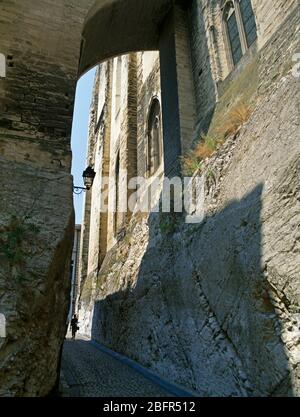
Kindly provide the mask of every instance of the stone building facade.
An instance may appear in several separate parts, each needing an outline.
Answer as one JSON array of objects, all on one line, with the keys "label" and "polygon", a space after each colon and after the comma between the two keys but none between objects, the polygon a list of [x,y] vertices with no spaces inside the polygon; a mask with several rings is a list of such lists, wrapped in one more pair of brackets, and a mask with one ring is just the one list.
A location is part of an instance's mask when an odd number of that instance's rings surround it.
[{"label": "stone building facade", "polygon": [[[0,395],[21,396],[43,396],[49,394],[55,385],[69,304],[70,283],[69,274],[74,231],[72,192],[70,137],[76,79],[90,68],[101,63],[95,88],[89,148],[89,163],[98,171],[93,188],[86,196],[81,263],[81,319],[87,332],[101,343],[140,362],[168,379],[197,390],[200,395],[240,396],[299,395],[299,287],[299,159],[299,80],[293,76],[293,57],[299,50],[299,5],[297,0],[117,0],[22,0],[0,2],[0,58],[7,68],[0,70],[0,178],[2,186],[0,200]],[[124,213],[99,215],[101,183],[107,175],[123,186],[126,182],[120,169],[125,166],[133,173],[153,172],[161,155],[161,169],[167,177],[180,173],[180,156],[186,154],[202,133],[214,139],[229,122],[232,112],[242,102],[251,110],[250,118],[202,165],[201,174],[206,183],[205,218],[200,225],[186,225],[181,217]],[[161,108],[163,147],[145,145],[158,137],[159,104]],[[159,51],[160,78],[154,53],[143,54],[139,51]],[[143,120],[151,121],[152,127],[148,133]]]},{"label": "stone building facade", "polygon": [[[106,202],[102,201],[102,177],[111,178],[116,187],[120,187],[120,191],[127,188],[130,179],[137,176],[146,177],[157,172],[149,166],[149,153],[155,152],[159,155],[160,175],[163,171],[162,115],[160,115],[160,131],[159,148],[156,152],[149,142],[149,119],[152,107],[156,103],[161,110],[160,64],[158,52],[153,51],[120,56],[99,65],[96,77],[91,108],[88,154],[88,165],[93,166],[97,174],[92,192],[86,198],[84,220],[85,235],[82,242],[82,279],[90,274],[97,274],[106,254],[117,242],[117,234],[128,221],[130,216],[120,213],[114,214],[114,205],[118,206],[118,191],[110,187]],[[191,130],[189,136],[195,140],[199,139],[201,134],[209,131],[218,100],[254,57],[267,42],[295,5],[293,0],[277,2],[267,14],[270,4],[246,0],[222,1],[212,0],[194,1],[189,9],[190,37],[182,36],[180,47],[184,52],[190,48],[191,67],[195,89],[195,114],[183,122]],[[241,90],[231,98],[231,102],[226,104],[229,110],[242,99],[249,99]],[[182,101],[189,102],[194,98],[186,84],[182,88],[186,94]],[[101,203],[106,203],[111,209],[106,213],[102,213]],[[123,177],[117,179],[119,172],[123,172]],[[179,64],[183,61],[179,55]]]},{"label": "stone building facade", "polygon": [[128,190],[127,201],[130,197],[129,183],[134,178],[139,177],[148,178],[154,175],[161,176],[163,172],[163,151],[159,57],[158,51],[135,53],[118,57],[99,65],[96,73],[90,119],[88,153],[87,163],[94,168],[96,175],[92,189],[86,196],[84,213],[80,272],[82,287],[87,276],[96,278],[106,254],[118,242],[118,237],[128,223],[132,213],[121,207],[122,190]]},{"label": "stone building facade", "polygon": [[[286,94],[289,98],[296,85],[291,75],[291,59],[299,44],[294,34],[299,29],[299,16],[296,1],[198,0],[176,9],[175,54],[177,78],[179,123],[181,143],[177,148],[176,132],[169,127],[177,117],[163,110],[169,108],[163,98],[174,86],[171,72],[168,80],[163,46],[159,55],[155,52],[133,53],[109,60],[98,67],[91,111],[88,162],[97,172],[95,183],[86,197],[81,273],[80,320],[86,333],[103,344],[134,359],[175,382],[183,384],[205,395],[263,396],[268,395],[299,395],[298,343],[299,339],[299,282],[292,270],[298,256],[290,257],[290,273],[285,269],[282,248],[274,249],[273,222],[268,217],[274,210],[274,197],[288,177],[294,177],[287,166],[293,166],[299,156],[299,146],[288,139],[296,127],[293,111],[283,117],[291,132],[285,138],[274,131],[276,114],[281,114],[280,97]],[[120,192],[128,186],[128,179],[136,175],[147,177],[156,174],[161,177],[178,172],[173,159],[188,152],[201,136],[218,137],[234,110],[240,106],[246,107],[251,114],[245,126],[229,137],[202,166],[198,173],[205,182],[205,218],[201,224],[192,226],[172,217],[166,218],[160,213],[101,213],[101,179],[107,174],[113,185],[120,184]],[[162,100],[162,144],[156,149],[149,137],[152,106],[159,108]],[[284,290],[280,283],[282,276],[295,293],[290,293],[292,309],[283,307]],[[289,162],[277,163],[288,142],[292,148]],[[118,188],[111,187],[106,195],[109,201],[118,201]],[[281,233],[286,246],[289,239],[277,221]],[[285,218],[292,218],[291,206],[286,212],[281,205]],[[155,154],[162,158],[156,172]],[[287,97],[281,105],[288,106]],[[129,173],[127,179],[123,174],[127,169]]]}]

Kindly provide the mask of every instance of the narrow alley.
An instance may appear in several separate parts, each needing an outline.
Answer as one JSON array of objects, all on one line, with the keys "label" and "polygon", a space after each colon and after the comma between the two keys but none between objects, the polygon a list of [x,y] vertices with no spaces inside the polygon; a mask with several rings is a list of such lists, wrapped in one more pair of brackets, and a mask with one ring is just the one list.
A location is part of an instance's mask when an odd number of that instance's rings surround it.
[{"label": "narrow alley", "polygon": [[[195,412],[204,417],[204,402],[210,415],[215,397],[224,415],[224,399],[259,398],[259,404],[253,406],[253,414],[261,409],[260,398],[300,397],[300,0],[0,0],[0,399],[7,398],[9,414],[13,413],[11,398],[20,404],[16,415],[26,414],[24,397],[30,414],[35,407],[52,414],[67,412],[74,416],[94,413],[125,412],[127,404],[134,412]],[[237,405],[227,404],[230,415]],[[249,401],[240,411],[249,411]]]},{"label": "narrow alley", "polygon": [[62,360],[60,384],[60,396],[65,397],[159,397],[190,396],[190,394],[171,384],[166,383],[165,387],[160,386],[165,384],[157,377],[158,383],[153,382],[146,376],[126,364],[124,360],[113,357],[111,354],[105,352],[105,348],[98,346],[91,341],[79,336],[74,342],[69,338],[67,338],[64,345]]}]

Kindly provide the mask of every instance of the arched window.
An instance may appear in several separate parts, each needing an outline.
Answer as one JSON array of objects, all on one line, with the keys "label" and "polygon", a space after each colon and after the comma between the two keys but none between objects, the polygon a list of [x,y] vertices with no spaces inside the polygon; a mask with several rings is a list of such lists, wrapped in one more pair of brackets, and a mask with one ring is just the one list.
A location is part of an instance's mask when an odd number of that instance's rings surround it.
[{"label": "arched window", "polygon": [[257,29],[254,15],[251,0],[227,0],[222,3],[224,29],[228,55],[228,59],[231,67],[234,67],[240,60],[247,50],[257,38]]},{"label": "arched window", "polygon": [[147,167],[148,175],[150,176],[154,174],[160,166],[162,159],[162,135],[161,112],[160,103],[158,99],[154,98],[151,104],[148,119],[148,135],[147,158]]},{"label": "arched window", "polygon": [[236,11],[233,1],[228,1],[225,6],[224,17],[223,16],[226,26],[226,33],[228,37],[229,44],[233,65],[237,64],[241,58],[243,54],[242,50],[242,46],[240,38],[237,20]]},{"label": "arched window", "polygon": [[254,42],[257,38],[257,28],[254,14],[251,2],[251,0],[240,0],[239,3],[240,11],[244,30],[246,38],[247,43],[247,47],[250,47]]}]

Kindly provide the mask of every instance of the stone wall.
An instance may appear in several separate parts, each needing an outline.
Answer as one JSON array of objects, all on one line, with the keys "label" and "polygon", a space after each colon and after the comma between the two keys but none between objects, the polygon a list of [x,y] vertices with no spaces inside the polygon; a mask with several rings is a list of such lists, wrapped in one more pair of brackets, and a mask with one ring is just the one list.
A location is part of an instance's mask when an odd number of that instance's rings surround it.
[{"label": "stone wall", "polygon": [[17,396],[41,396],[49,394],[56,382],[58,361],[64,334],[69,301],[70,269],[74,221],[72,195],[70,138],[72,115],[80,47],[80,35],[84,18],[93,1],[60,1],[52,2],[37,0],[14,1],[1,2],[0,50],[7,58],[6,78],[0,78],[0,175],[1,179],[0,204],[0,313],[6,316],[6,337],[0,339],[0,395]]},{"label": "stone wall", "polygon": [[228,111],[241,99],[251,104],[251,116],[247,123],[225,142],[203,166],[202,175],[206,183],[205,214],[204,221],[196,225],[185,224],[183,217],[157,213],[133,216],[123,236],[107,253],[91,294],[87,291],[83,300],[83,309],[90,318],[88,329],[94,339],[116,351],[129,356],[168,379],[194,389],[204,396],[300,396],[299,342],[300,338],[299,249],[299,189],[298,185],[300,148],[299,135],[299,81],[292,76],[292,56],[299,48],[299,14],[294,11],[285,17],[259,52],[254,54],[222,87],[219,100],[207,126],[213,136],[228,117]]}]

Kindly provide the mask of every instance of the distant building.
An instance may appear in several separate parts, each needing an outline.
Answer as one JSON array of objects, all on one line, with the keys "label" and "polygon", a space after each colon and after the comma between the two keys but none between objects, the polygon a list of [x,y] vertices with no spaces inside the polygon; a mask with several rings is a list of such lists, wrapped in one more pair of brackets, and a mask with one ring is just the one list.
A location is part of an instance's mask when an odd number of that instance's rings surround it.
[{"label": "distant building", "polygon": [[69,313],[69,321],[74,313],[75,315],[76,307],[76,302],[78,283],[78,275],[79,257],[80,249],[81,229],[81,225],[76,225],[75,228],[74,242],[72,255],[71,266],[71,301]]}]

